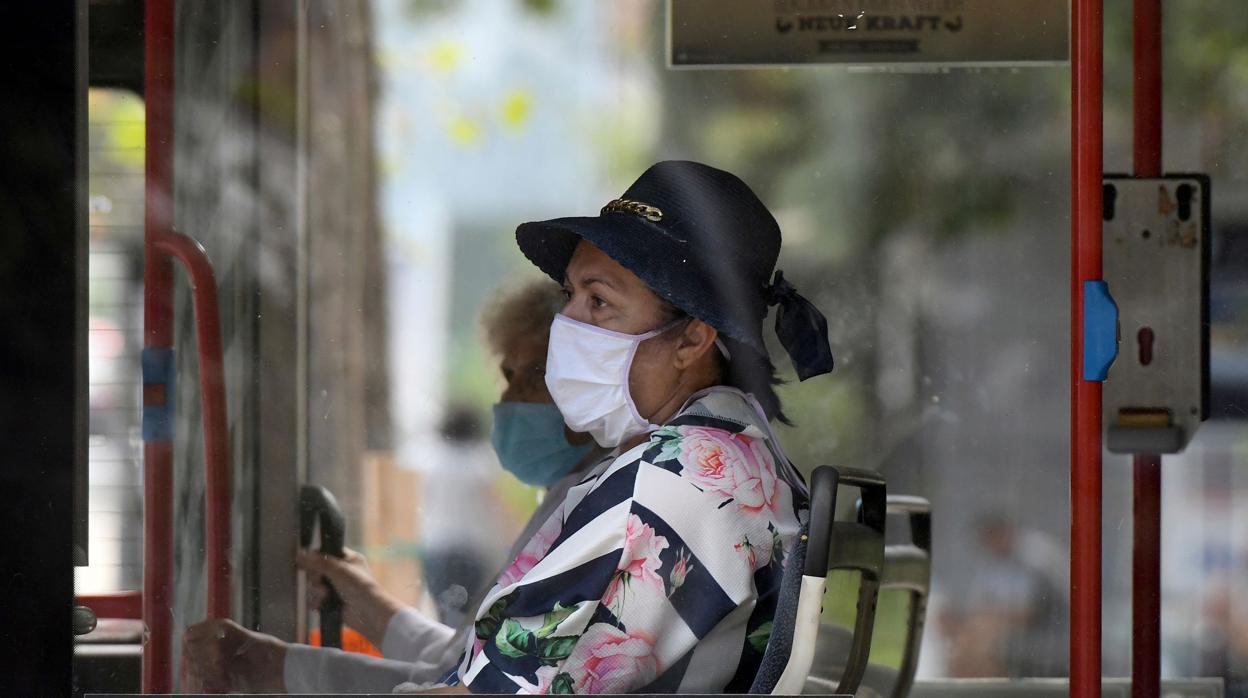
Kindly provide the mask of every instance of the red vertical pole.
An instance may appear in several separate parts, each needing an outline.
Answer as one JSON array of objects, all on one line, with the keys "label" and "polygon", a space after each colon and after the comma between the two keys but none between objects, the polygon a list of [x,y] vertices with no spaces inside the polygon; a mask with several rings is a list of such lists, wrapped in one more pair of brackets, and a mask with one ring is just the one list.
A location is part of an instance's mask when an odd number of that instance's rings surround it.
[{"label": "red vertical pole", "polygon": [[[1132,640],[1132,698],[1157,698],[1160,694],[1161,458],[1154,453],[1134,456]],[[1160,0],[1134,0],[1133,35],[1133,170],[1136,177],[1159,177],[1162,169],[1162,49],[1161,40],[1162,12]]]},{"label": "red vertical pole", "polygon": [[1103,92],[1103,9],[1101,0],[1073,0],[1072,45],[1072,315],[1071,378],[1072,400],[1071,433],[1071,600],[1070,645],[1071,696],[1078,698],[1099,698],[1101,686],[1101,512],[1102,498],[1101,383],[1083,380],[1083,282],[1102,278]]},{"label": "red vertical pole", "polygon": [[1132,633],[1132,698],[1157,698],[1160,694],[1160,584],[1161,456],[1154,454],[1134,456],[1133,526],[1134,530],[1133,555]]},{"label": "red vertical pole", "polygon": [[[169,349],[172,345],[172,267],[170,259],[156,250],[156,241],[173,230],[173,48],[174,10],[172,0],[147,0],[145,7],[145,209],[144,344],[147,349]],[[143,689],[145,693],[171,693],[171,647],[172,615],[170,593],[172,577],[172,441],[166,438],[144,441],[144,528],[143,615],[146,626],[143,655]],[[144,404],[172,402],[173,395],[147,395],[145,389]]]},{"label": "red vertical pole", "polygon": [[1161,176],[1162,122],[1162,52],[1161,37],[1162,15],[1160,0],[1134,0],[1133,64],[1134,70],[1133,111],[1133,163],[1134,175],[1138,177],[1157,177]]}]

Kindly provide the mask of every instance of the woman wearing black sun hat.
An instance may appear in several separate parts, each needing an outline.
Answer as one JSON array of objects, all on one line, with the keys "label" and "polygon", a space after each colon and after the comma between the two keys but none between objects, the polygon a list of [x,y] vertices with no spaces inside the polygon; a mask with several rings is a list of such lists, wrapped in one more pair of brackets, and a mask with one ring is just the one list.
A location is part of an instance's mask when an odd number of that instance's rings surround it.
[{"label": "woman wearing black sun hat", "polygon": [[564,285],[567,303],[551,327],[546,383],[571,430],[589,433],[612,454],[578,484],[499,580],[478,611],[475,636],[450,681],[475,692],[569,692],[584,693],[745,691],[752,681],[768,639],[784,557],[797,535],[799,510],[806,508],[806,486],[773,437],[768,422],[784,418],[761,330],[769,306],[777,305],[776,330],[802,381],[833,369],[825,318],[774,269],[782,238],[774,217],[743,181],[731,174],[696,162],[668,161],[653,165],[619,198],[607,203],[598,215],[521,224],[515,233],[522,252],[540,269]]}]

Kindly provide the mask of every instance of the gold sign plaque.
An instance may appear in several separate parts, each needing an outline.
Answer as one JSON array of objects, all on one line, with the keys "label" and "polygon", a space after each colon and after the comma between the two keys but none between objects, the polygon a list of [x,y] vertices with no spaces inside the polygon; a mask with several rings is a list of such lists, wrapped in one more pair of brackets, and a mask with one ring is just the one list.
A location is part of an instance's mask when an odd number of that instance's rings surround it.
[{"label": "gold sign plaque", "polygon": [[939,65],[961,67],[1055,65],[1069,62],[1069,0],[668,0],[669,65],[678,68],[837,64],[867,66]]}]

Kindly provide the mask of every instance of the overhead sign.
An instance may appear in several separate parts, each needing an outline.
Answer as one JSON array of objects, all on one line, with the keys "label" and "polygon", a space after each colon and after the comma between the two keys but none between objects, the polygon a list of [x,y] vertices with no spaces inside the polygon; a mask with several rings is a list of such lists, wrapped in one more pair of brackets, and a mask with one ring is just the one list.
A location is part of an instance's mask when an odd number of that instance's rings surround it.
[{"label": "overhead sign", "polygon": [[1009,66],[1065,64],[1069,59],[1069,0],[669,0],[669,65],[679,68],[838,64],[850,65]]}]

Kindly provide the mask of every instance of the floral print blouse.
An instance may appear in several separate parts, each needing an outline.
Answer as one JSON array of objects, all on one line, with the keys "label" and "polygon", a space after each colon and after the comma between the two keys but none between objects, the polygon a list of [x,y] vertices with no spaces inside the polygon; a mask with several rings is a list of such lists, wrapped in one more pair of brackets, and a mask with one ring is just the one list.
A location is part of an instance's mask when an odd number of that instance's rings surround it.
[{"label": "floral print blouse", "polygon": [[454,677],[475,692],[583,694],[643,692],[743,692],[749,687],[767,645],[787,549],[791,546],[806,508],[805,483],[780,452],[754,402],[738,390],[720,387],[695,395],[679,414],[642,444],[597,466],[564,500],[498,580],[478,611],[474,635]]}]

